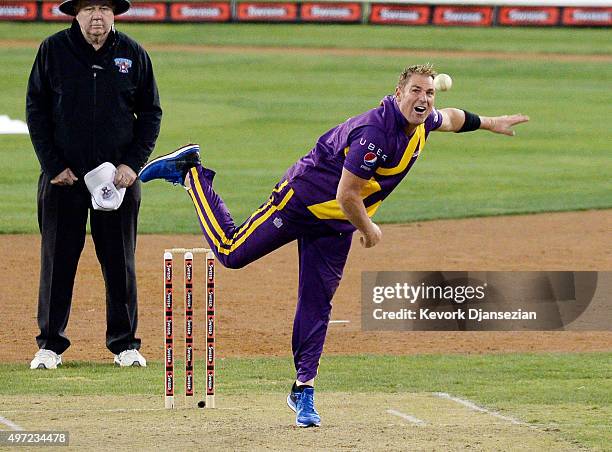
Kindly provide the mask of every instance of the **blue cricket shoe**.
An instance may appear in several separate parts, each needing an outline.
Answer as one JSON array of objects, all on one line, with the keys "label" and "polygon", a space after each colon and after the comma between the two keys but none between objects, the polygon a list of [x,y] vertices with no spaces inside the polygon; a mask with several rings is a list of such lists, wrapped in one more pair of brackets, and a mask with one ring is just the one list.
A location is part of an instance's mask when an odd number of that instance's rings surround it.
[{"label": "blue cricket shoe", "polygon": [[320,417],[314,406],[314,388],[308,386],[304,387],[298,392],[296,387],[295,384],[287,398],[287,404],[296,414],[296,425],[299,427],[307,427],[320,426]]},{"label": "blue cricket shoe", "polygon": [[154,179],[163,179],[174,184],[178,184],[183,185],[186,174],[193,167],[200,164],[199,144],[188,144],[171,153],[157,158],[146,164],[138,174],[138,178],[143,182],[147,182]]}]

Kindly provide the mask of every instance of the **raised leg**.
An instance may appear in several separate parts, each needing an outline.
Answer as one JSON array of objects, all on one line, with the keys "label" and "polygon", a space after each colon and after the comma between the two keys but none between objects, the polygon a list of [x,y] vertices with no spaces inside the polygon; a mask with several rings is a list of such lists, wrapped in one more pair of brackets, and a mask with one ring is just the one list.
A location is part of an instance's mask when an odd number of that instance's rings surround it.
[{"label": "raised leg", "polygon": [[212,188],[212,182],[213,172],[198,165],[190,170],[188,179],[190,186],[188,192],[192,200],[204,235],[213,251],[222,265],[229,268],[240,268],[279,248],[298,237],[299,230],[282,211],[292,199],[293,191],[285,182],[276,186],[267,202],[260,206],[243,224],[236,226],[232,216],[221,198]]}]

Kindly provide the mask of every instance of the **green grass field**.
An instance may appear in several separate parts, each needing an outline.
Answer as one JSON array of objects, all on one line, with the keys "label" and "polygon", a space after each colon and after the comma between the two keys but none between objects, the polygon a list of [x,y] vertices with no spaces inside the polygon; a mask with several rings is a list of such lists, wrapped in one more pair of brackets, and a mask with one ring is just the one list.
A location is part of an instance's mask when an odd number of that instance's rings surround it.
[{"label": "green grass field", "polygon": [[[437,413],[432,418],[444,419],[446,406],[431,394],[441,392],[472,401],[481,406],[517,420],[531,429],[569,442],[577,448],[585,446],[597,450],[605,450],[610,444],[609,420],[612,415],[612,353],[593,353],[589,354],[508,354],[485,356],[456,356],[428,355],[399,357],[381,356],[329,356],[323,358],[318,382],[319,398],[327,402],[349,392],[352,398],[371,397],[381,405],[368,407],[379,416],[385,414],[384,400],[406,397],[425,397],[427,408]],[[57,371],[31,371],[22,364],[0,364],[0,393],[5,400],[21,400],[22,413],[0,411],[0,415],[25,424],[34,429],[44,429],[45,418],[54,417],[54,410],[35,400],[51,395],[64,401],[61,406],[65,409],[74,408],[75,401],[102,397],[101,401],[84,408],[84,413],[103,408],[109,400],[128,411],[133,407],[132,422],[137,425],[142,415],[133,401],[147,395],[146,403],[151,409],[163,407],[163,370],[160,362],[154,362],[145,369],[118,369],[109,365],[77,363],[69,363]],[[217,402],[219,409],[229,409],[248,388],[248,396],[263,396],[280,412],[281,422],[290,423],[292,418],[283,405],[292,367],[290,359],[275,358],[221,359],[219,363]],[[78,419],[63,418],[63,430],[78,429]],[[470,419],[456,419],[445,426],[451,431]],[[43,410],[43,414],[26,420],[22,417],[32,409]],[[182,385],[180,372],[177,376],[177,406],[183,402],[179,394]],[[414,400],[413,406],[405,405],[404,410],[427,410]],[[486,433],[480,432],[473,437],[473,442],[486,441]],[[321,409],[323,418],[333,414]],[[281,446],[270,439],[272,448]],[[463,416],[472,417],[474,413],[466,411]],[[113,412],[104,415],[112,420]],[[253,405],[253,411],[262,408]]]},{"label": "green grass field", "polygon": [[[325,47],[344,48],[462,50],[523,52],[527,49],[531,52],[573,54],[612,54],[612,46],[606,29],[522,28],[401,27],[392,26],[291,24],[176,24],[172,25],[146,24],[117,24],[119,28],[143,43],[269,46]],[[42,24],[2,23],[0,27],[0,39],[27,39],[42,40],[50,34],[66,26],[65,24]]]},{"label": "green grass field", "polygon": [[[515,51],[528,47],[530,52],[542,52],[541,58],[428,57],[442,71],[452,74],[455,84],[452,91],[438,94],[437,106],[458,106],[487,115],[520,112],[530,115],[531,123],[521,126],[515,139],[481,132],[461,135],[436,133],[431,137],[422,158],[404,182],[385,203],[376,218],[381,222],[404,222],[417,220],[611,207],[612,203],[609,150],[612,133],[607,123],[612,65],[607,61],[558,61],[545,55],[546,51],[587,56],[593,53],[612,54],[606,30],[471,29],[239,25],[183,26],[123,24],[119,26],[149,48],[154,63],[165,113],[155,156],[192,140],[202,144],[205,163],[218,171],[217,187],[239,221],[268,197],[269,191],[290,164],[310,150],[318,135],[350,116],[374,107],[382,96],[392,91],[399,71],[407,64],[424,60],[410,56],[409,49]],[[27,136],[0,135],[0,152],[5,162],[0,170],[0,185],[2,189],[0,232],[36,232],[35,198],[38,164]],[[39,41],[63,24],[0,24],[0,39],[25,40],[25,44],[0,49],[0,113],[23,120],[25,87],[36,49],[30,40]],[[140,232],[197,232],[198,228],[187,196],[157,180],[144,187]],[[405,58],[371,55],[300,54],[299,50],[263,54],[252,48],[243,52],[171,51],[155,44],[171,43],[374,48],[408,48]]]}]

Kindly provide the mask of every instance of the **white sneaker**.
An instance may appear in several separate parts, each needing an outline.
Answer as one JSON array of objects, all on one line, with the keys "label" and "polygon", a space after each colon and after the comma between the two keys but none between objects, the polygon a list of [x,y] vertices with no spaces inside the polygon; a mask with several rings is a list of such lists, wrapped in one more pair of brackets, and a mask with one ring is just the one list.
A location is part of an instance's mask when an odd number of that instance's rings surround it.
[{"label": "white sneaker", "polygon": [[45,349],[40,349],[35,355],[33,359],[30,364],[30,369],[55,369],[62,364],[62,357],[51,350]]},{"label": "white sneaker", "polygon": [[139,367],[146,367],[146,359],[142,356],[138,350],[134,349],[126,350],[114,356],[114,361],[115,365],[122,367],[130,367],[134,366]]}]

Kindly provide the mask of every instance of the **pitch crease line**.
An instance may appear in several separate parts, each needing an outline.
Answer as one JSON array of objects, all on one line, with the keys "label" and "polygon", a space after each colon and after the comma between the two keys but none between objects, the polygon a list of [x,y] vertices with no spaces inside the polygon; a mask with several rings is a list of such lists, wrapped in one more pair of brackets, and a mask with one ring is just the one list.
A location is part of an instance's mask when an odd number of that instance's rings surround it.
[{"label": "pitch crease line", "polygon": [[[22,409],[18,410],[2,410],[3,413],[35,414],[46,413],[99,413],[111,412],[114,413],[119,412],[123,413],[136,412],[153,412],[157,411],[162,412],[168,412],[167,408],[128,408],[106,409],[60,409],[51,408],[43,410],[27,410]],[[224,407],[222,408],[215,408],[215,410],[224,411],[244,411],[244,408],[236,408]],[[189,407],[185,410],[188,411]]]},{"label": "pitch crease line", "polygon": [[389,409],[385,411],[387,412],[387,413],[401,418],[406,420],[416,425],[423,426],[427,425],[426,422],[415,417],[401,412],[396,410],[390,409]]},{"label": "pitch crease line", "polygon": [[447,393],[439,392],[434,394],[435,396],[446,399],[451,400],[455,402],[465,406],[470,409],[474,411],[485,413],[502,420],[504,420],[516,425],[526,425],[525,423],[518,420],[509,416],[505,416],[497,412],[481,407],[470,401],[453,396]]},{"label": "pitch crease line", "polygon": [[350,320],[330,320],[329,324],[346,324],[350,323]]},{"label": "pitch crease line", "polygon": [[15,431],[23,431],[24,429],[18,425],[14,423],[8,419],[2,416],[0,416],[0,423],[1,423]]}]

